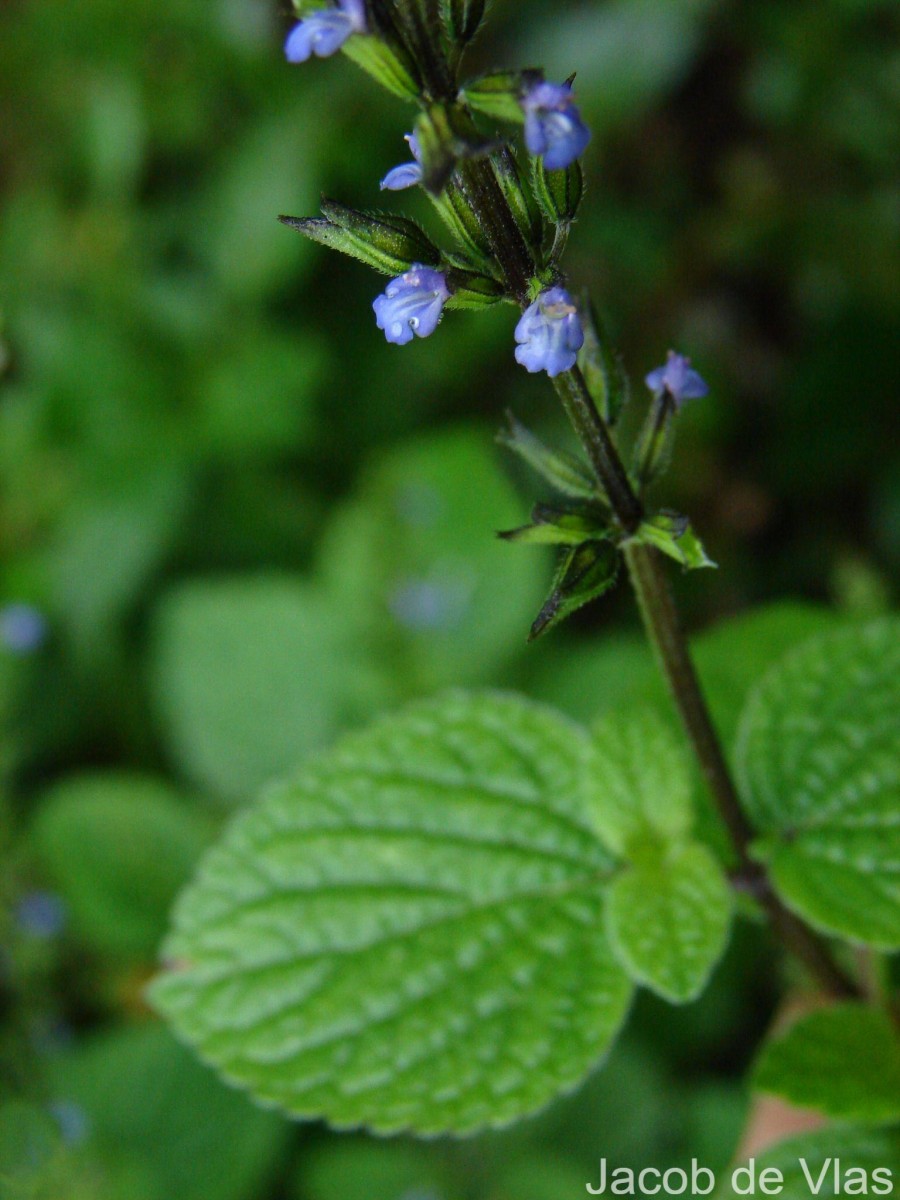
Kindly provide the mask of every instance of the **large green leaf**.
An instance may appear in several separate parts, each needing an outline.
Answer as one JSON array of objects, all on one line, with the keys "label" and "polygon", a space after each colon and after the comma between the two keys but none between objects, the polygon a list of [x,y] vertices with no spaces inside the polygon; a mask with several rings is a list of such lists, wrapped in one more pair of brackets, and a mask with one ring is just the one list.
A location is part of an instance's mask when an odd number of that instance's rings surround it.
[{"label": "large green leaf", "polygon": [[211,830],[165,782],[149,777],[116,772],[79,774],[60,781],[43,797],[32,830],[32,846],[38,862],[64,901],[77,936],[102,953],[152,958],[165,931],[169,908],[208,841]]},{"label": "large green leaf", "polygon": [[838,1119],[877,1122],[900,1121],[900,1039],[891,1021],[883,1013],[860,1004],[844,1004],[806,1015],[766,1046],[756,1067],[754,1082],[761,1090],[774,1093],[799,1106],[818,1109]]},{"label": "large green leaf", "polygon": [[323,1116],[339,1126],[366,1124],[380,1131],[463,1132],[511,1121],[577,1083],[611,1044],[632,990],[603,937],[603,893],[612,862],[595,836],[588,798],[593,783],[588,735],[557,715],[509,695],[455,693],[411,708],[344,742],[236,821],[177,904],[174,930],[165,949],[168,968],[152,987],[152,999],[179,1032],[230,1080],[298,1116]]},{"label": "large green leaf", "polygon": [[[900,1129],[880,1130],[839,1125],[786,1140],[723,1177],[721,1186],[715,1193],[716,1200],[726,1200],[738,1196],[778,1195],[781,1200],[810,1200],[811,1196],[829,1200],[836,1196],[859,1195],[879,1195],[896,1197],[900,1170]],[[761,1189],[760,1181],[763,1170],[777,1171],[781,1175],[767,1175],[768,1194]]]},{"label": "large green leaf", "polygon": [[648,854],[613,881],[607,903],[607,929],[611,943],[632,977],[672,1002],[681,1003],[695,998],[703,989],[711,971],[725,949],[732,908],[731,896],[723,872],[710,851],[700,844],[687,844]]},{"label": "large green leaf", "polygon": [[323,745],[363,700],[368,668],[358,647],[350,646],[334,608],[317,590],[298,578],[269,576],[244,579],[200,580],[180,585],[166,596],[157,615],[153,677],[156,702],[168,748],[190,778],[229,801],[249,800],[263,783],[296,767],[307,752]]},{"label": "large green leaf", "polygon": [[760,837],[756,850],[785,901],[809,922],[826,931],[885,948],[900,947],[900,719],[900,621],[884,619],[809,641],[772,670],[751,696],[742,720],[736,754],[744,802]]}]

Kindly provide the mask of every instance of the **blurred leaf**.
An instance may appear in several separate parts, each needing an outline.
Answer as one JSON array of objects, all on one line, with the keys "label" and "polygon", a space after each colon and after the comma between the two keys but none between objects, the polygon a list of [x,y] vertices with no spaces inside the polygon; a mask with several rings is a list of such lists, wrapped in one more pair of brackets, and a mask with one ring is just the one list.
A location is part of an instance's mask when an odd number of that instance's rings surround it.
[{"label": "blurred leaf", "polygon": [[[784,1200],[809,1200],[810,1194],[826,1200],[851,1194],[876,1194],[873,1184],[877,1184],[881,1195],[895,1195],[896,1181],[900,1174],[900,1130],[876,1130],[851,1126],[833,1126],[783,1141],[756,1158],[754,1178],[757,1182],[763,1170],[774,1169],[781,1173],[783,1185],[777,1193]],[[726,1173],[715,1195],[717,1200],[757,1193],[758,1182],[750,1186],[750,1177],[745,1166],[737,1179],[740,1189],[730,1186],[730,1176]],[[771,1174],[766,1181],[773,1185]],[[862,1177],[865,1172],[865,1187]]]},{"label": "blurred leaf", "polygon": [[683,837],[689,830],[693,821],[690,780],[686,748],[676,734],[649,708],[633,706],[618,709],[601,720],[594,728],[597,777],[603,781],[602,790],[598,789],[593,811],[597,828],[605,843],[619,856],[629,857],[647,843],[666,843]]},{"label": "blurred leaf", "polygon": [[900,738],[900,624],[887,618],[814,639],[778,663],[751,694],[741,722],[736,754],[743,801],[759,837],[755,853],[766,865],[774,885],[790,907],[819,929],[888,949],[900,947],[900,763],[896,751]]},{"label": "blurred leaf", "polygon": [[54,786],[42,799],[32,830],[32,846],[38,862],[64,902],[77,935],[102,954],[152,957],[165,931],[169,907],[190,874],[211,833],[211,828],[188,808],[183,798],[166,784],[150,777],[113,772],[70,776]]},{"label": "blurred leaf", "polygon": [[321,570],[333,595],[344,600],[349,594],[357,618],[392,659],[401,685],[411,693],[430,691],[443,685],[487,681],[524,646],[533,611],[538,606],[544,569],[536,556],[515,552],[497,542],[495,531],[518,523],[522,509],[492,455],[489,439],[478,429],[456,428],[401,444],[376,460],[362,482],[351,508],[338,511],[324,537]]},{"label": "blurred leaf", "polygon": [[351,1197],[364,1197],[368,1200],[400,1200],[404,1197],[431,1197],[438,1200],[444,1192],[445,1172],[433,1146],[395,1140],[357,1139],[342,1137],[321,1144],[304,1152],[295,1175],[292,1193],[298,1200],[347,1200]]},{"label": "blurred leaf", "polygon": [[341,743],[289,785],[271,789],[262,804],[244,815],[210,854],[177,905],[174,930],[164,949],[171,967],[153,984],[152,998],[178,1031],[233,1082],[298,1116],[323,1116],[340,1127],[364,1124],[379,1131],[458,1132],[501,1125],[543,1106],[555,1093],[575,1085],[609,1046],[627,1009],[630,990],[602,935],[602,894],[610,860],[593,833],[588,802],[593,782],[588,738],[554,713],[498,693],[455,693],[432,702],[420,703]]},{"label": "blurred leaf", "polygon": [[610,887],[606,911],[606,928],[613,948],[633,979],[677,1004],[697,998],[725,948],[732,910],[729,886],[716,860],[704,846],[685,844],[654,851],[638,858]]},{"label": "blurred leaf", "polygon": [[295,576],[258,576],[242,578],[199,580],[180,584],[164,596],[156,617],[152,671],[153,690],[164,736],[171,754],[191,779],[231,803],[250,800],[263,783],[298,766],[310,750],[320,747],[365,704],[369,668],[361,648],[352,643],[333,604],[314,586]]},{"label": "blurred leaf", "polygon": [[47,1062],[47,1085],[54,1100],[77,1106],[85,1120],[88,1133],[87,1148],[118,1171],[128,1162],[138,1165],[154,1200],[256,1200],[278,1168],[289,1130],[276,1117],[254,1108],[241,1096],[223,1086],[212,1073],[175,1042],[170,1033],[158,1024],[115,1030],[84,1041],[81,1045]]},{"label": "blurred leaf", "polygon": [[124,462],[72,500],[61,521],[49,553],[48,566],[59,612],[82,651],[93,652],[109,637],[109,627],[135,599],[150,574],[160,564],[172,542],[188,499],[187,478],[177,465],[148,465],[135,469]]},{"label": "blurred leaf", "polygon": [[860,1004],[845,1004],[806,1014],[766,1045],[754,1070],[753,1081],[758,1089],[781,1096],[791,1104],[820,1111],[838,1120],[880,1123],[900,1120],[900,1041],[895,1027],[886,1014]]}]

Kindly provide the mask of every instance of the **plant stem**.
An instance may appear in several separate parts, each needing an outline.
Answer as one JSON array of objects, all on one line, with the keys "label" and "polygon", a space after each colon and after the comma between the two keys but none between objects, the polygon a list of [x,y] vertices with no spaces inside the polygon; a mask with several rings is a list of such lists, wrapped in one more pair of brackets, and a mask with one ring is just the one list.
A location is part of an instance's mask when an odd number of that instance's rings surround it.
[{"label": "plant stem", "polygon": [[[834,961],[826,943],[780,903],[761,867],[748,854],[752,831],[742,811],[721,746],[704,699],[664,569],[655,548],[626,540],[625,556],[646,629],[675,702],[680,717],[718,809],[728,831],[744,875],[758,897],[783,943],[801,960],[826,991],[837,996],[859,996],[859,989]],[[619,526],[626,535],[635,534],[644,518],[643,504],[632,486],[607,427],[598,410],[578,366],[553,378],[554,388],[608,498]],[[509,288],[523,309],[528,304],[528,283],[536,268],[487,159],[460,163],[457,176],[462,193],[492,246]]]}]

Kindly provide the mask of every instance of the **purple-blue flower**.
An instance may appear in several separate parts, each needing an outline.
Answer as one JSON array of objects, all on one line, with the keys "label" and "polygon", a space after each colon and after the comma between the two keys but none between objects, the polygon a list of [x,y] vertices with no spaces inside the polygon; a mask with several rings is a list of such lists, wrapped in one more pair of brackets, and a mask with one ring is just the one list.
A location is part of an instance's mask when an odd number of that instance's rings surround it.
[{"label": "purple-blue flower", "polygon": [[423,174],[421,164],[421,153],[417,139],[414,133],[404,135],[415,161],[402,164],[389,171],[381,181],[380,186],[381,190],[404,190],[421,182]]},{"label": "purple-blue flower", "polygon": [[568,291],[558,286],[546,290],[525,310],[516,327],[515,338],[518,344],[515,353],[516,360],[532,373],[544,370],[552,377],[571,368],[575,363],[578,350],[583,346],[584,336],[576,308]]},{"label": "purple-blue flower", "polygon": [[699,373],[691,368],[690,359],[670,350],[668,354],[666,364],[650,372],[645,378],[646,386],[656,393],[668,392],[678,407],[688,400],[702,398],[708,394],[708,386]]},{"label": "purple-blue flower", "polygon": [[426,337],[433,333],[440,319],[443,306],[450,296],[445,276],[440,272],[419,264],[413,264],[409,270],[391,281],[384,292],[373,303],[378,328],[384,331],[387,341],[401,346],[412,340],[413,336]]},{"label": "purple-blue flower", "polygon": [[0,610],[0,643],[13,654],[26,655],[38,649],[45,640],[47,633],[47,625],[44,616],[36,609],[29,605],[21,603],[11,603]]},{"label": "purple-blue flower", "polygon": [[285,41],[285,54],[289,62],[300,63],[307,61],[313,55],[323,58],[334,54],[352,34],[366,31],[365,8],[363,0],[338,0],[338,7],[329,7],[311,12],[293,27]]},{"label": "purple-blue flower", "polygon": [[579,110],[575,104],[571,86],[567,83],[559,84],[541,81],[532,85],[520,100],[526,117],[524,132],[526,146],[531,154],[543,156],[545,168],[549,170],[564,169],[583,153],[591,138],[590,132],[581,119]]}]

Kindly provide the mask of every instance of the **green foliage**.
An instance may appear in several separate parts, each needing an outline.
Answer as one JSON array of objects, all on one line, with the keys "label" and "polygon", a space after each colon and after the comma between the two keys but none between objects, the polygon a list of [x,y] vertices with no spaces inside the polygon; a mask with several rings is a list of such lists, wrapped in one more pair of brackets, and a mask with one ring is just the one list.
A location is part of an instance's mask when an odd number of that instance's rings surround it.
[{"label": "green foliage", "polygon": [[[189,1051],[178,1045],[168,1031],[156,1023],[137,1027],[112,1030],[56,1057],[48,1065],[46,1087],[56,1101],[75,1107],[90,1134],[83,1145],[70,1152],[70,1179],[82,1155],[92,1157],[104,1173],[130,1171],[140,1200],[253,1200],[267,1184],[284,1153],[287,1129],[276,1117],[253,1107],[245,1098],[223,1086]],[[118,1194],[125,1196],[135,1194],[129,1189]]]},{"label": "green foliage", "polygon": [[185,884],[212,830],[166,782],[150,777],[109,772],[73,776],[55,785],[43,798],[30,835],[36,862],[63,899],[77,937],[101,954],[152,958],[167,926],[169,909],[179,889]]},{"label": "green foliage", "polygon": [[703,845],[687,844],[647,852],[612,883],[608,900],[606,928],[612,945],[632,978],[676,1003],[693,1000],[701,993],[726,944],[732,910],[731,897],[726,879],[712,854]]},{"label": "green foliage", "polygon": [[900,764],[896,751],[900,729],[900,625],[886,619],[811,640],[771,670],[749,699],[738,738],[737,759],[744,801],[759,836],[755,852],[768,868],[776,888],[788,904],[818,928],[887,949],[900,946]]},{"label": "green foliage", "polygon": [[525,648],[525,632],[539,602],[544,566],[533,555],[513,553],[497,541],[492,531],[515,523],[522,513],[519,500],[497,465],[488,441],[475,429],[462,427],[402,443],[377,459],[362,480],[355,497],[335,513],[323,539],[319,573],[329,593],[354,622],[363,643],[373,647],[405,695],[416,694],[452,684],[473,684],[488,681]]},{"label": "green foliage", "polygon": [[415,262],[435,266],[440,262],[440,252],[418,225],[411,220],[382,213],[364,213],[346,207],[335,202],[322,199],[323,218],[278,217],[281,222],[312,240],[356,259],[386,275],[397,276],[409,270]]},{"label": "green foliage", "polygon": [[552,583],[551,592],[531,626],[529,640],[533,640],[558,625],[589,602],[602,596],[615,585],[619,568],[619,554],[615,544],[606,540],[585,539],[584,530],[560,530],[559,524],[545,526],[554,531],[554,541],[566,541],[574,531],[578,539],[575,545],[567,546],[562,552]]},{"label": "green foliage", "polygon": [[[828,1200],[837,1196],[878,1194],[891,1196],[896,1194],[896,1181],[900,1175],[900,1131],[849,1126],[833,1126],[786,1140],[755,1159],[755,1180],[759,1181],[762,1171],[769,1169],[779,1171],[783,1185],[777,1193],[783,1200],[809,1200],[810,1194]],[[748,1194],[749,1176],[743,1173],[738,1179],[740,1191],[728,1185],[728,1175],[716,1195],[716,1200],[722,1200]],[[778,1177],[770,1175],[766,1181],[772,1186],[778,1186]],[[871,1185],[878,1184],[878,1191]]]},{"label": "green foliage", "polygon": [[694,818],[687,756],[683,742],[650,708],[634,706],[608,715],[594,727],[594,739],[597,777],[603,780],[603,793],[597,792],[594,816],[600,836],[618,856],[632,857],[646,845],[655,843],[663,845],[679,841],[689,833]]},{"label": "green foliage", "polygon": [[264,782],[297,766],[307,752],[324,744],[346,718],[366,704],[367,668],[351,661],[349,636],[323,592],[303,580],[286,576],[198,580],[178,585],[162,600],[156,619],[153,679],[156,704],[167,748],[186,774],[200,786],[231,804],[251,799]]},{"label": "green foliage", "polygon": [[457,1133],[507,1122],[544,1105],[554,1094],[577,1083],[611,1043],[627,1006],[631,988],[602,937],[603,890],[613,862],[592,831],[590,792],[595,787],[588,736],[556,715],[509,696],[460,693],[410,709],[342,743],[231,826],[177,906],[174,930],[164,949],[170,968],[153,984],[152,999],[184,1037],[234,1082],[297,1115],[324,1116],[337,1125]]},{"label": "green foliage", "polygon": [[800,1107],[816,1109],[835,1119],[863,1122],[884,1123],[900,1120],[900,1038],[890,1018],[876,1009],[859,1004],[846,1004],[814,1012],[798,1019],[787,1031],[768,1043],[755,1067],[753,1082],[762,1091],[773,1093]]},{"label": "green foliage", "polygon": [[668,511],[661,511],[643,522],[634,537],[635,541],[654,546],[664,554],[677,562],[686,570],[717,566],[707,555],[700,541],[692,529],[688,518]]}]

